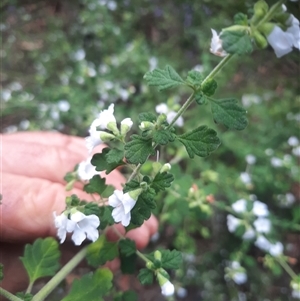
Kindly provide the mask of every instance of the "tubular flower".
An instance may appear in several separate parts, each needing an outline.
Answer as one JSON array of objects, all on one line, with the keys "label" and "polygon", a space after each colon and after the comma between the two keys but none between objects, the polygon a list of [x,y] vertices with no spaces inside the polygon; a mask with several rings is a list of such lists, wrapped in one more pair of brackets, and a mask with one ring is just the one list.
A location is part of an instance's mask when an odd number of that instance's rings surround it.
[{"label": "tubular flower", "polygon": [[214,29],[211,29],[212,33],[212,36],[210,48],[210,52],[217,56],[224,57],[228,54],[222,47],[222,39],[221,41],[220,37]]}]

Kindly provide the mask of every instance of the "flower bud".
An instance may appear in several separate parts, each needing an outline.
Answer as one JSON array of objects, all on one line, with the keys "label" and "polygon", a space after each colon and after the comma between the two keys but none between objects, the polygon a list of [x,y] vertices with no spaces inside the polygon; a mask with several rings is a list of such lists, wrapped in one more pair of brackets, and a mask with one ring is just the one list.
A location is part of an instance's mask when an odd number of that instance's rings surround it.
[{"label": "flower bud", "polygon": [[159,261],[161,261],[162,255],[160,251],[158,250],[157,249],[154,253],[154,258]]},{"label": "flower bud", "polygon": [[142,131],[148,130],[152,130],[154,128],[154,124],[151,122],[147,121],[143,121],[143,123],[142,121],[139,127]]},{"label": "flower bud", "polygon": [[159,126],[167,120],[167,118],[166,114],[160,114],[157,119],[157,123]]},{"label": "flower bud", "polygon": [[115,135],[108,133],[104,131],[99,131],[100,135],[100,137],[101,141],[106,142],[108,142],[115,139]]},{"label": "flower bud", "polygon": [[130,119],[132,118],[126,118],[122,121],[121,122],[121,134],[124,138],[125,136],[130,130],[133,124],[132,120]]},{"label": "flower bud", "polygon": [[258,48],[263,49],[267,47],[268,45],[268,43],[266,39],[259,31],[255,31],[253,34],[254,39],[256,44],[258,47]]},{"label": "flower bud", "polygon": [[147,182],[143,181],[140,183],[140,186],[142,189],[144,191],[148,189],[148,185]]},{"label": "flower bud", "polygon": [[260,0],[254,4],[254,14],[257,18],[261,18],[267,13],[269,8],[267,3],[263,0]]},{"label": "flower bud", "polygon": [[107,129],[113,132],[113,134],[117,136],[118,135],[120,134],[119,129],[118,131],[117,125],[115,121],[110,121],[107,125]]},{"label": "flower bud", "polygon": [[265,23],[260,26],[258,27],[260,28],[258,28],[260,32],[266,36],[270,36],[269,35],[273,30],[275,26],[275,24],[270,22],[266,22],[268,23]]},{"label": "flower bud", "polygon": [[146,268],[149,268],[147,269],[152,270],[154,267],[152,262],[150,261],[149,260],[146,264]]},{"label": "flower bud", "polygon": [[171,169],[171,165],[169,163],[165,163],[167,164],[164,164],[160,170],[160,173],[167,172],[169,172]]},{"label": "flower bud", "polygon": [[141,193],[143,192],[143,189],[142,188],[138,188],[138,189],[130,191],[128,193],[131,198],[136,201]]}]

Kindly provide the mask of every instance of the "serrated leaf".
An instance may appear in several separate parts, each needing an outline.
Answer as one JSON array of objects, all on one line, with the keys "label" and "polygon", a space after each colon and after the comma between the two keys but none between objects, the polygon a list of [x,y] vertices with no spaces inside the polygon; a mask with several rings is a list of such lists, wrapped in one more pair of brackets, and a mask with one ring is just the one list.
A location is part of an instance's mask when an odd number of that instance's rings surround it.
[{"label": "serrated leaf", "polygon": [[242,25],[247,26],[248,24],[248,19],[247,15],[246,15],[242,13],[237,13],[234,17],[234,24],[238,25]]},{"label": "serrated leaf", "polygon": [[203,86],[201,86],[202,91],[205,95],[210,96],[212,96],[215,92],[217,88],[217,83],[214,79],[210,79],[206,81]]},{"label": "serrated leaf", "polygon": [[120,264],[120,268],[123,274],[134,274],[136,270],[136,263],[137,255],[135,254],[129,255],[131,256],[126,256],[122,254],[120,254],[120,258],[119,256],[121,262]]},{"label": "serrated leaf", "polygon": [[102,206],[100,207],[99,208],[99,218],[101,222],[100,223],[100,229],[103,230],[109,225],[113,225],[115,223],[113,217],[112,218],[112,213],[113,207],[109,206]]},{"label": "serrated leaf", "polygon": [[131,256],[129,255],[135,254],[136,250],[136,245],[134,241],[127,238],[125,239],[121,239],[119,242],[120,253],[126,256]]},{"label": "serrated leaf", "polygon": [[84,185],[84,186],[83,190],[88,193],[96,193],[100,195],[101,195],[103,191],[107,188],[107,185],[104,183],[106,182],[105,178],[102,178],[98,175],[94,175],[92,179],[90,179],[88,184]]},{"label": "serrated leaf", "polygon": [[38,238],[32,245],[28,243],[25,247],[24,256],[20,258],[28,274],[31,283],[40,278],[47,276],[53,276],[60,267],[59,260],[60,256],[60,252],[58,246],[58,242],[53,238],[49,237],[44,239]]},{"label": "serrated leaf", "polygon": [[151,72],[147,72],[144,76],[145,79],[150,86],[157,86],[159,91],[169,88],[184,84],[185,84],[184,80],[180,77],[178,73],[170,66],[166,66],[164,70],[160,69],[155,69]]},{"label": "serrated leaf", "polygon": [[165,145],[170,142],[173,142],[175,139],[176,135],[171,132],[171,130],[163,129],[158,129],[160,130],[153,131],[153,137],[152,137],[154,142],[161,145]]},{"label": "serrated leaf", "polygon": [[91,265],[95,267],[105,264],[108,261],[110,261],[117,257],[119,253],[118,250],[118,243],[116,242],[108,242],[104,234],[96,241],[88,246],[87,257],[87,262]]},{"label": "serrated leaf", "polygon": [[207,97],[201,92],[203,91],[197,91],[194,96],[195,98],[195,100],[198,105],[202,105],[207,103]]},{"label": "serrated leaf", "polygon": [[153,188],[157,194],[160,191],[162,191],[170,187],[172,182],[174,181],[174,176],[170,173],[165,172],[161,173],[157,173],[151,184],[151,188]]},{"label": "serrated leaf", "polygon": [[211,99],[211,109],[215,122],[223,124],[230,129],[242,130],[245,129],[248,123],[246,115],[246,110],[240,106],[238,104],[237,100],[228,98],[230,99],[225,99],[217,100]]},{"label": "serrated leaf", "polygon": [[117,163],[115,164],[120,164],[118,163],[123,162],[124,154],[124,150],[119,150],[121,149],[113,148],[115,149],[110,149],[110,150],[106,155],[107,163],[112,164]]},{"label": "serrated leaf", "polygon": [[253,50],[251,39],[247,33],[243,31],[234,31],[226,30],[222,32],[221,36],[223,49],[228,53],[232,54],[236,53],[241,55],[242,54],[248,54],[252,52]]},{"label": "serrated leaf", "polygon": [[154,276],[153,271],[150,270],[146,268],[144,268],[139,271],[138,278],[142,285],[149,285],[153,283]]},{"label": "serrated leaf", "polygon": [[153,155],[156,153],[155,152],[152,146],[152,139],[146,139],[140,136],[136,135],[132,135],[131,138],[132,140],[125,144],[125,156],[128,162],[134,164],[144,163],[147,159],[149,155]]},{"label": "serrated leaf", "polygon": [[100,208],[97,203],[89,202],[91,203],[87,203],[84,207],[84,211],[82,212],[86,215],[90,215],[94,214],[98,216],[100,213]]},{"label": "serrated leaf", "polygon": [[144,113],[140,113],[139,116],[139,121],[141,122],[145,121],[152,122],[152,123],[156,121],[157,117],[157,115],[153,113],[149,112],[142,112]]},{"label": "serrated leaf", "polygon": [[206,126],[201,126],[191,131],[189,131],[184,134],[176,137],[185,147],[187,151],[190,158],[194,158],[194,154],[195,155],[202,157],[208,156],[211,152],[217,149],[220,144],[220,140],[217,136],[217,134],[214,130],[209,128]]},{"label": "serrated leaf", "polygon": [[101,297],[108,293],[112,286],[113,275],[111,271],[106,268],[102,268],[104,269],[99,269],[92,273],[85,275],[79,279],[75,279],[72,284],[70,292],[66,297],[61,300],[63,301],[81,301],[85,300],[92,301],[100,301],[104,299]]},{"label": "serrated leaf", "polygon": [[135,190],[139,188],[140,188],[140,182],[139,182],[135,180],[132,180],[126,183],[124,188],[123,191],[125,193],[129,192],[130,191]]},{"label": "serrated leaf", "polygon": [[31,301],[33,298],[33,294],[29,293],[19,292],[15,294],[17,295],[16,296],[22,300],[25,301]]},{"label": "serrated leaf", "polygon": [[187,81],[189,83],[195,88],[199,87],[200,86],[202,81],[203,81],[203,76],[200,72],[195,70],[192,70],[188,72]]},{"label": "serrated leaf", "polygon": [[171,250],[160,250],[160,251],[162,255],[161,261],[163,269],[177,269],[181,266],[182,262],[182,253],[176,250],[169,251]]},{"label": "serrated leaf", "polygon": [[[120,161],[116,162],[109,163],[107,159],[111,156],[109,154],[111,150],[110,148],[104,148],[101,153],[96,154],[92,157],[91,164],[96,167],[96,171],[102,171],[106,170],[106,174],[108,174],[119,166],[121,166],[125,164],[122,159]],[[115,158],[114,154],[112,157]]]}]

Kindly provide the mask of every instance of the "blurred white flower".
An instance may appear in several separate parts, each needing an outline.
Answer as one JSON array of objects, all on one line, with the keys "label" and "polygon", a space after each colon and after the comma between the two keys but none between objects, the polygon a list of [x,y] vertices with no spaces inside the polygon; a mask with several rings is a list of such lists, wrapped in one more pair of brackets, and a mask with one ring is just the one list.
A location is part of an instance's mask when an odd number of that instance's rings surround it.
[{"label": "blurred white flower", "polygon": [[228,215],[227,216],[227,225],[229,232],[233,233],[241,223],[243,221],[230,214]]},{"label": "blurred white flower", "polygon": [[265,154],[268,156],[272,156],[274,154],[274,150],[269,148],[265,150]]},{"label": "blurred white flower", "polygon": [[60,243],[62,243],[65,241],[67,232],[72,232],[73,227],[73,223],[71,223],[67,216],[63,213],[58,216],[57,217],[56,212],[53,212],[54,222],[55,226],[58,230],[57,231],[57,235],[60,240]]},{"label": "blurred white flower", "polygon": [[116,10],[117,6],[117,3],[114,1],[108,1],[107,4],[107,8],[112,11]]},{"label": "blurred white flower", "polygon": [[259,104],[261,101],[261,97],[255,94],[244,94],[242,97],[242,102],[243,106],[247,108],[248,107],[252,105],[253,104]]},{"label": "blurred white flower", "polygon": [[252,227],[249,227],[249,229],[248,227],[242,237],[242,239],[246,240],[250,240],[254,238],[255,236],[255,232]]},{"label": "blurred white flower", "polygon": [[214,29],[211,29],[212,33],[212,37],[210,47],[210,52],[218,56],[223,57],[227,55],[227,53],[222,47],[222,39],[221,41],[220,37]]},{"label": "blurred white flower", "polygon": [[251,177],[249,173],[247,172],[243,172],[240,174],[240,178],[243,183],[247,185],[250,184],[251,184]]},{"label": "blurred white flower", "polygon": [[253,224],[257,232],[262,233],[269,233],[271,229],[271,223],[269,219],[264,217],[260,217],[256,219]]},{"label": "blurred white flower", "polygon": [[109,197],[108,204],[114,208],[112,212],[112,216],[114,219],[115,223],[121,222],[122,225],[126,227],[129,225],[131,218],[131,211],[134,206],[135,206],[136,202],[133,198],[130,197],[129,193],[123,193],[123,191],[117,190],[115,190],[113,194]]},{"label": "blurred white flower", "polygon": [[72,54],[72,58],[77,61],[80,61],[84,59],[86,55],[85,51],[82,49],[80,49],[78,50]]},{"label": "blurred white flower", "polygon": [[288,141],[287,141],[290,146],[295,146],[299,145],[299,139],[297,137],[293,136],[289,137]]},{"label": "blurred white flower", "polygon": [[269,251],[271,243],[264,237],[266,236],[259,235],[254,244],[260,249],[265,251]]},{"label": "blurred white flower", "polygon": [[272,166],[275,167],[281,167],[283,164],[282,159],[276,157],[272,157],[270,161]]},{"label": "blurred white flower", "polygon": [[167,296],[172,296],[174,294],[175,288],[173,284],[169,281],[165,282],[161,287],[161,291],[162,295]]},{"label": "blurred white flower", "polygon": [[245,159],[246,159],[246,162],[250,165],[252,165],[256,163],[256,157],[254,155],[250,154],[248,155],[247,155]]},{"label": "blurred white flower", "polygon": [[231,279],[237,284],[240,285],[246,282],[247,280],[247,276],[245,268],[242,267],[239,262],[235,261],[234,261],[229,264],[229,265],[225,270],[225,278],[226,280]]},{"label": "blurred white flower", "polygon": [[3,101],[8,101],[11,97],[11,91],[8,89],[1,89],[1,97]]},{"label": "blurred white flower", "polygon": [[158,63],[158,59],[155,57],[151,57],[150,59],[149,57],[148,64],[149,62],[149,67],[150,71],[151,71],[156,68]]},{"label": "blurred white flower", "polygon": [[298,278],[295,278],[297,279],[291,281],[290,285],[292,290],[292,297],[296,299],[300,299],[300,282]]},{"label": "blurred white flower", "polygon": [[70,107],[70,103],[66,100],[60,100],[57,104],[59,110],[63,112],[65,112],[69,111]]},{"label": "blurred white flower", "polygon": [[293,148],[292,153],[296,156],[300,157],[300,146],[295,147]]},{"label": "blurred white flower", "polygon": [[232,208],[235,212],[240,213],[245,212],[247,209],[247,201],[245,199],[241,199],[237,201],[231,205]]},{"label": "blurred white flower", "polygon": [[91,164],[91,161],[92,157],[89,157],[87,160],[83,161],[78,165],[77,174],[80,179],[84,181],[86,181],[92,179],[94,175],[100,174],[98,173],[100,172],[96,171],[96,167]]},{"label": "blurred white flower", "polygon": [[176,292],[177,296],[180,298],[186,298],[188,294],[188,293],[187,289],[183,288],[184,287],[179,287]]},{"label": "blurred white flower", "polygon": [[257,200],[253,202],[253,208],[252,210],[253,214],[259,217],[264,217],[269,215],[269,211],[267,206],[266,204],[261,202]]},{"label": "blurred white flower", "polygon": [[130,130],[133,124],[132,120],[130,119],[132,118],[126,118],[122,120],[121,123],[121,135],[125,136]]},{"label": "blurred white flower", "polygon": [[26,119],[22,119],[24,120],[21,120],[19,124],[19,128],[22,130],[26,130],[28,129],[30,125],[30,121]]},{"label": "blurred white flower", "polygon": [[[177,113],[174,111],[170,110],[166,104],[165,103],[161,103],[155,107],[156,112],[160,114],[165,114],[167,118],[167,122],[169,123],[173,120]],[[181,116],[176,120],[175,125],[182,127],[184,123],[182,116]]]},{"label": "blurred white flower", "polygon": [[283,251],[284,247],[283,249],[283,244],[281,242],[277,242],[275,243],[270,245],[269,252],[272,256],[276,257],[282,255]]}]

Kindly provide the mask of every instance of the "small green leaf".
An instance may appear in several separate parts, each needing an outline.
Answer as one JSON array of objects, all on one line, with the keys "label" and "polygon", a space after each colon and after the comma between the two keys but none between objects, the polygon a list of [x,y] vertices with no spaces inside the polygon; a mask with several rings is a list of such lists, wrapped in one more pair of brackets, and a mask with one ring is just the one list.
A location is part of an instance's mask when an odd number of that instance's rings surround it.
[{"label": "small green leaf", "polygon": [[193,70],[192,70],[188,72],[187,81],[188,83],[192,85],[195,89],[200,86],[203,80],[203,76],[202,75],[199,71]]},{"label": "small green leaf", "polygon": [[123,274],[135,274],[136,268],[136,263],[137,255],[135,254],[129,255],[131,256],[126,256],[122,254],[120,254],[120,258],[119,256],[121,262],[120,267]]},{"label": "small green leaf", "polygon": [[16,296],[22,300],[25,301],[31,301],[33,299],[33,295],[29,293],[19,292],[15,294],[17,295]]},{"label": "small green leaf", "polygon": [[90,215],[94,214],[98,216],[100,213],[100,206],[99,208],[98,204],[91,202],[87,203],[84,207],[84,211],[82,212],[86,215]]},{"label": "small green leaf", "polygon": [[154,123],[156,121],[157,117],[158,116],[153,113],[147,112],[143,112],[145,113],[141,113],[140,112],[139,117],[140,122],[146,121]]},{"label": "small green leaf", "polygon": [[106,174],[108,174],[116,168],[125,164],[122,159],[123,159],[123,155],[121,160],[117,162],[108,163],[110,162],[108,162],[108,158],[110,158],[109,160],[112,161],[116,158],[116,153],[114,150],[112,156],[110,156],[110,152],[113,151],[109,148],[104,148],[102,151],[102,153],[95,154],[93,157],[91,161],[91,164],[95,166],[97,171],[102,171],[106,170]]},{"label": "small green leaf", "polygon": [[162,266],[165,269],[177,269],[181,266],[182,262],[182,253],[176,250],[169,251],[171,250],[160,250],[162,254],[162,260],[161,258]]},{"label": "small green leaf", "polygon": [[149,155],[153,155],[156,153],[155,152],[152,146],[152,139],[146,139],[140,136],[136,135],[132,135],[131,138],[132,140],[125,144],[125,156],[128,162],[133,164],[144,163],[147,159]]},{"label": "small green leaf", "polygon": [[88,193],[96,193],[100,195],[101,195],[103,191],[107,188],[107,185],[105,183],[105,178],[102,178],[98,175],[94,175],[92,179],[90,179],[88,184],[84,185],[84,186],[83,190]]},{"label": "small green leaf", "polygon": [[191,131],[189,131],[184,134],[176,137],[185,147],[187,151],[190,158],[194,158],[194,154],[195,155],[202,157],[208,156],[211,152],[217,149],[220,144],[220,140],[217,136],[217,134],[214,130],[209,128],[206,126],[201,126]]},{"label": "small green leaf", "polygon": [[172,182],[174,181],[174,176],[170,173],[165,172],[161,173],[157,173],[151,184],[151,186],[155,191],[157,193],[160,191],[170,187]]},{"label": "small green leaf", "polygon": [[166,66],[165,70],[159,69],[154,69],[153,71],[145,73],[144,77],[147,82],[149,86],[157,86],[159,91],[169,88],[184,84],[185,84],[184,80],[180,77],[176,71],[170,66]]},{"label": "small green leaf", "polygon": [[245,129],[248,123],[246,115],[246,110],[240,106],[238,104],[237,100],[233,99],[224,99],[218,100],[210,99],[211,101],[211,109],[215,122],[223,124],[230,129],[242,130]]},{"label": "small green leaf", "polygon": [[136,250],[136,246],[134,241],[127,238],[125,239],[121,239],[119,242],[120,253],[126,256],[131,256],[129,255],[135,254]]},{"label": "small green leaf", "polygon": [[175,139],[176,135],[171,132],[173,131],[165,129],[164,129],[160,129],[153,132],[153,137],[152,137],[154,142],[161,145],[165,145],[170,142],[173,142]]},{"label": "small green leaf", "polygon": [[109,206],[102,206],[97,208],[99,208],[99,215],[98,215],[101,222],[100,223],[100,229],[103,230],[109,225],[113,225],[115,223],[113,217],[112,218],[112,213],[113,207]]},{"label": "small green leaf", "polygon": [[197,91],[194,96],[195,98],[195,100],[198,105],[202,105],[207,103],[207,98],[203,93],[202,91]]},{"label": "small green leaf", "polygon": [[138,294],[137,296],[136,292],[129,290],[127,292],[126,290],[123,294],[123,298],[122,301],[138,301]]},{"label": "small green leaf", "polygon": [[110,164],[120,164],[118,163],[123,162],[124,154],[124,150],[119,150],[121,149],[113,148],[115,149],[111,149],[106,155],[107,163]]},{"label": "small green leaf", "polygon": [[31,283],[38,279],[42,277],[49,276],[53,276],[60,267],[59,260],[60,256],[60,252],[58,246],[58,242],[53,238],[49,237],[44,239],[38,238],[32,245],[28,243],[25,247],[24,256],[20,258],[28,274]]},{"label": "small green leaf", "polygon": [[130,191],[135,190],[139,188],[140,188],[140,182],[139,182],[135,180],[132,180],[126,183],[124,188],[123,191],[125,193],[129,192]]},{"label": "small green leaf", "polygon": [[87,260],[89,264],[95,267],[105,264],[107,261],[111,261],[112,260],[118,256],[118,243],[116,242],[108,242],[104,234],[96,241],[88,246],[87,256]]},{"label": "small green leaf", "polygon": [[248,54],[252,52],[253,50],[251,39],[247,33],[243,31],[236,31],[226,30],[222,32],[221,36],[223,49],[228,53],[232,54],[236,53],[241,55],[242,54]]},{"label": "small green leaf", "polygon": [[85,275],[80,279],[75,279],[72,285],[70,292],[66,297],[61,300],[63,301],[80,301],[84,300],[93,301],[102,301],[103,299],[102,297],[108,293],[112,286],[113,275],[111,271],[106,268],[102,268],[104,269],[99,269],[92,273]]},{"label": "small green leaf", "polygon": [[202,87],[201,85],[201,89],[204,94],[208,96],[212,96],[215,92],[217,88],[217,83],[214,79],[210,79],[206,81]]},{"label": "small green leaf", "polygon": [[149,285],[153,283],[154,276],[153,271],[150,270],[146,268],[142,268],[144,269],[141,269],[138,275],[138,278],[142,285]]},{"label": "small green leaf", "polygon": [[242,13],[237,13],[234,17],[234,24],[238,25],[242,25],[247,26],[248,24],[248,19],[247,15],[246,15]]}]

